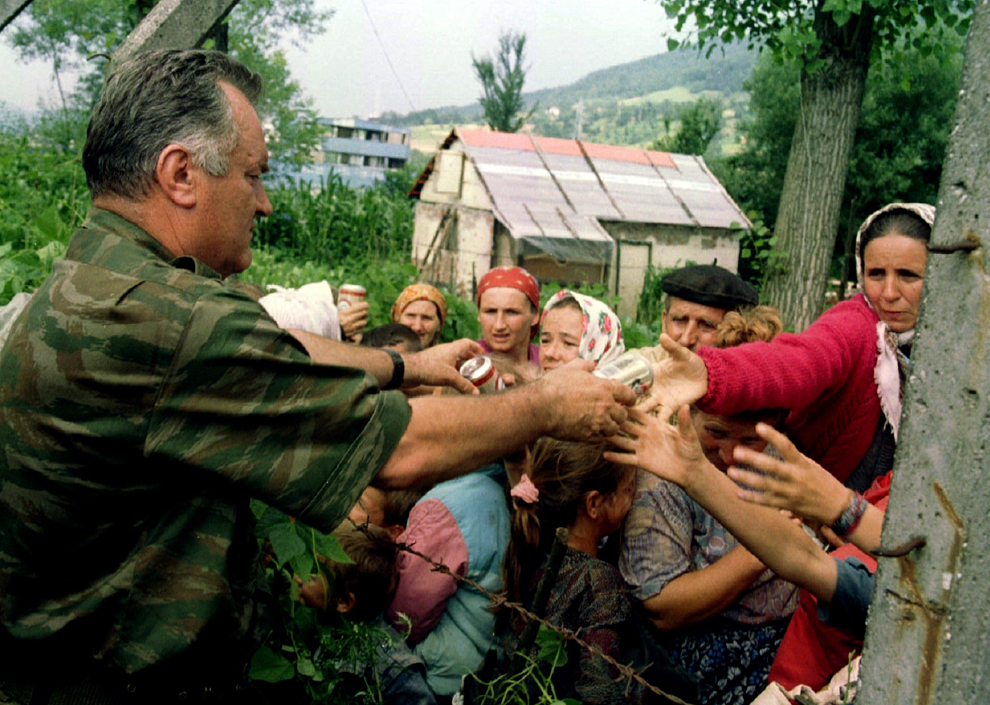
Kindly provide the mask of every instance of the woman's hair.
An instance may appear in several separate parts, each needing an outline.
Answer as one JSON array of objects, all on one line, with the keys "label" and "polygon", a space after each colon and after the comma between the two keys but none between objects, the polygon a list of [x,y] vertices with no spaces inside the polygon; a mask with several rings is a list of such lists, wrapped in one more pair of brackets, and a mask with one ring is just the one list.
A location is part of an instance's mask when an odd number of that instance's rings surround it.
[{"label": "woman's hair", "polygon": [[743,309],[739,311],[728,311],[717,329],[716,348],[728,348],[755,341],[770,342],[783,330],[783,325],[778,311],[774,308],[762,305]]},{"label": "woman's hair", "polygon": [[879,214],[862,233],[859,244],[859,262],[863,261],[866,246],[872,241],[891,234],[896,234],[911,238],[925,243],[929,243],[932,227],[920,216],[908,209],[893,209]]},{"label": "woman's hair", "polygon": [[[760,305],[726,313],[717,330],[716,348],[728,348],[751,342],[771,342],[779,333],[783,332],[783,326],[778,310],[772,307]],[[730,417],[735,420],[757,423],[761,421],[776,425],[787,415],[784,409],[757,409],[740,412]]]},{"label": "woman's hair", "polygon": [[570,527],[577,519],[579,510],[589,492],[596,491],[606,496],[615,492],[620,482],[631,470],[625,466],[613,464],[604,459],[605,443],[569,442],[544,437],[537,441],[532,450],[530,462],[530,479],[539,492],[537,501],[531,504],[518,499],[513,500],[514,509],[511,521],[511,534],[503,565],[503,576],[507,599],[520,602],[530,586],[533,576],[552,546],[557,527]]},{"label": "woman's hair", "polygon": [[416,332],[404,324],[396,323],[391,323],[373,328],[364,332],[360,342],[361,347],[382,348],[388,346],[393,346],[405,343],[413,353],[422,350],[421,342]]}]

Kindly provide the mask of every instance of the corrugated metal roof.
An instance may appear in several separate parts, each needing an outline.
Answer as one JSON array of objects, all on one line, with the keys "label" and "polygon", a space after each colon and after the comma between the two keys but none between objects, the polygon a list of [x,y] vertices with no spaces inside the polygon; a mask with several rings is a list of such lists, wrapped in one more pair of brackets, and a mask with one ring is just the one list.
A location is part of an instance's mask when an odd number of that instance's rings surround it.
[{"label": "corrugated metal roof", "polygon": [[[572,140],[457,128],[451,133],[441,149],[449,148],[456,138],[462,141],[466,155],[476,168],[490,196],[496,215],[525,250],[532,248],[569,261],[601,261],[601,255],[610,253],[611,241],[598,219],[668,224],[707,228],[752,227],[748,220],[698,157]],[[432,162],[409,195],[417,196],[433,166]]]}]

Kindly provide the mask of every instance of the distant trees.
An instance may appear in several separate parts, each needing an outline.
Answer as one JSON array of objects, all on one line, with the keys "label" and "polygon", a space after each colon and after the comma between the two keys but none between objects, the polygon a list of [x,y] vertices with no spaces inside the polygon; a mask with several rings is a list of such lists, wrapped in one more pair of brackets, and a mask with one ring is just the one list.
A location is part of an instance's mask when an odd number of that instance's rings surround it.
[{"label": "distant trees", "polygon": [[[870,69],[850,159],[833,254],[838,265],[830,275],[844,281],[854,275],[852,251],[856,229],[866,216],[880,206],[893,200],[934,202],[940,177],[961,75],[963,38],[954,32],[946,34],[938,48],[929,53],[906,42],[899,50],[886,53]],[[800,113],[800,68],[797,62],[777,62],[768,54],[761,56],[743,87],[750,94],[749,117],[738,127],[743,139],[743,151],[723,159],[709,159],[710,167],[739,205],[755,220],[771,223],[775,221],[797,119]],[[750,262],[740,262],[740,272],[745,276],[759,275],[760,270],[751,271]],[[757,264],[768,260],[764,253],[751,253]]]},{"label": "distant trees", "polygon": [[532,112],[523,114],[525,103],[522,96],[526,70],[524,66],[526,35],[509,30],[500,33],[497,53],[494,58],[490,56],[475,57],[472,53],[472,62],[475,73],[482,86],[483,94],[479,101],[483,109],[486,123],[494,130],[505,132],[517,132]]},{"label": "distant trees", "polygon": [[[763,294],[780,310],[785,321],[799,331],[806,327],[821,311],[831,258],[839,227],[841,204],[869,66],[881,54],[896,50],[907,42],[920,50],[936,51],[946,32],[966,33],[973,8],[973,0],[797,0],[783,4],[775,0],[756,0],[747,4],[744,12],[736,0],[659,0],[676,20],[678,32],[693,22],[699,46],[712,50],[717,43],[747,39],[751,46],[762,44],[778,58],[796,60],[800,66],[801,106],[790,151],[774,232],[781,255],[769,273]],[[911,33],[921,24],[927,31]],[[677,47],[676,40],[668,40],[668,47]]]},{"label": "distant trees", "polygon": [[703,155],[722,128],[722,105],[719,100],[703,96],[679,111],[680,127],[674,135],[667,134],[658,139],[651,145],[652,149],[682,154]]},{"label": "distant trees", "polygon": [[[59,113],[68,121],[84,123],[90,107],[98,95],[106,65],[104,55],[111,54],[154,7],[159,0],[33,0],[24,12],[27,21],[5,32],[4,37],[24,59],[43,59],[51,64],[60,95]],[[241,0],[225,21],[227,47],[231,55],[262,75],[266,90],[258,112],[273,124],[275,133],[268,141],[273,156],[280,159],[306,158],[320,136],[311,102],[289,73],[280,43],[287,34],[294,33],[302,39],[322,33],[333,12],[316,9],[315,0]],[[67,70],[84,71],[79,90],[71,96],[63,90],[62,77]],[[67,143],[78,134],[78,125],[68,125],[62,142]],[[86,64],[85,58],[98,57]]]}]

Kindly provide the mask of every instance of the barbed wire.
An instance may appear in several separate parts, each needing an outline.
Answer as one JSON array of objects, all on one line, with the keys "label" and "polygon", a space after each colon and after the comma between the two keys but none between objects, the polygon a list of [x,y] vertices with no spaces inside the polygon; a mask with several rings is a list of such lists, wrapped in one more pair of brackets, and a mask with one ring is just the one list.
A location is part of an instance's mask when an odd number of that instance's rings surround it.
[{"label": "barbed wire", "polygon": [[[459,575],[443,562],[437,561],[417,550],[412,545],[397,541],[388,541],[399,550],[417,557],[431,565],[433,572],[438,572],[448,576],[475,589],[490,600],[494,608],[506,608],[514,611],[528,621],[534,621],[600,658],[619,672],[621,678],[626,680],[626,693],[634,681],[658,696],[664,697],[679,705],[694,705],[672,694],[666,692],[649,682],[634,667],[622,663],[601,651],[598,647],[583,640],[577,631],[555,625],[532,612],[521,603],[508,600],[504,595],[491,592],[466,576]],[[373,540],[384,541],[367,531],[368,521],[360,524],[348,518],[354,527]],[[649,664],[642,669],[649,668]]]}]

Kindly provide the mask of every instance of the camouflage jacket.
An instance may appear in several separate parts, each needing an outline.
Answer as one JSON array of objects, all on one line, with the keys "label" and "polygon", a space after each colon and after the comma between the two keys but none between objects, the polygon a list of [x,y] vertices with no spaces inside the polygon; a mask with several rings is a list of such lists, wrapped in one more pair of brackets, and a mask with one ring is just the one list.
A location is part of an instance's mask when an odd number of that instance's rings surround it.
[{"label": "camouflage jacket", "polygon": [[0,620],[15,639],[63,643],[70,633],[73,650],[112,661],[129,672],[177,659],[244,659],[265,627],[264,591],[248,499],[256,497],[326,532],[334,529],[393,450],[408,423],[410,408],[401,393],[379,393],[373,379],[356,369],[315,365],[253,300],[225,285],[214,271],[190,257],[175,258],[147,233],[114,214],[94,208],[49,277],[13,326],[0,357]]}]

